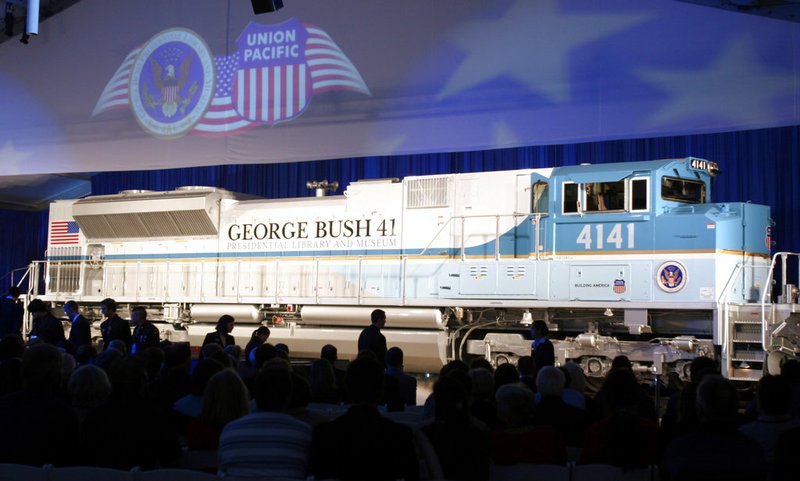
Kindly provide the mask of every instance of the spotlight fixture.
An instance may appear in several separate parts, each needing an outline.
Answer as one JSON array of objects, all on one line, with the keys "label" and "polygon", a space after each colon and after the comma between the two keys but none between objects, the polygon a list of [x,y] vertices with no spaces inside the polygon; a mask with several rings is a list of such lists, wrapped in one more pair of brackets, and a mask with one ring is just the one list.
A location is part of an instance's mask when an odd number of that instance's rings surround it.
[{"label": "spotlight fixture", "polygon": [[260,14],[272,12],[276,11],[283,8],[283,0],[251,0],[252,5],[254,14]]}]

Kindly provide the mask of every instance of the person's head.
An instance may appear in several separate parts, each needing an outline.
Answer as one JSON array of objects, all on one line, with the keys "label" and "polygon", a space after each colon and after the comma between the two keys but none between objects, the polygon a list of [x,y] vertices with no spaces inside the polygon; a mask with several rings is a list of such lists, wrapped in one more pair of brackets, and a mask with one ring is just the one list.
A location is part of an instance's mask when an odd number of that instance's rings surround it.
[{"label": "person's head", "polygon": [[700,383],[705,375],[718,373],[716,362],[711,358],[704,356],[699,356],[691,361],[690,366],[690,381],[696,385]]},{"label": "person's head", "polygon": [[71,403],[74,407],[93,408],[104,404],[109,397],[111,392],[111,385],[108,376],[104,370],[94,365],[84,365],[75,370],[70,377],[67,385],[67,389]]},{"label": "person's head", "polygon": [[113,339],[108,346],[108,350],[114,350],[118,351],[123,354],[127,354],[127,345],[123,340],[119,339]]},{"label": "person's head", "polygon": [[219,344],[211,342],[202,347],[200,352],[199,359],[207,359],[211,358],[214,354],[218,353],[223,352],[223,347]]},{"label": "person's head", "polygon": [[519,373],[516,367],[510,363],[504,363],[497,366],[494,374],[495,388],[496,389],[506,384],[510,384],[519,382]]},{"label": "person's head", "polygon": [[582,368],[577,364],[573,362],[567,362],[563,367],[569,374],[570,382],[568,387],[582,394],[586,391],[586,382],[584,373]]},{"label": "person's head", "polygon": [[223,351],[230,359],[234,366],[238,366],[238,365],[241,360],[242,352],[242,348],[236,344],[232,344],[224,347]]},{"label": "person's head", "polygon": [[106,298],[101,301],[100,304],[101,313],[107,318],[112,316],[116,314],[117,308],[117,304],[115,300],[111,298]]},{"label": "person's head", "polygon": [[563,373],[559,368],[552,366],[543,366],[538,372],[536,380],[536,388],[542,397],[560,397],[562,396],[565,384],[565,378]]},{"label": "person's head", "polygon": [[469,366],[470,369],[483,368],[487,370],[493,374],[495,368],[489,360],[484,357],[476,357],[470,361]]},{"label": "person's head", "polygon": [[273,345],[269,343],[265,343],[254,350],[254,359],[256,368],[260,369],[265,364],[278,356],[277,349]]},{"label": "person's head", "polygon": [[389,348],[386,355],[386,365],[398,369],[402,369],[404,361],[404,354],[401,348],[394,346],[396,347]]},{"label": "person's head", "polygon": [[192,356],[191,348],[188,343],[171,343],[165,350],[164,355],[165,353],[164,363],[166,368],[177,368],[188,369],[191,362]]},{"label": "person's head", "polygon": [[308,381],[313,395],[327,394],[336,390],[336,379],[335,374],[331,365],[326,359],[319,359],[312,362],[309,371]]},{"label": "person's head", "polygon": [[135,326],[139,326],[145,324],[147,320],[147,312],[145,306],[135,306],[131,311],[131,324]]},{"label": "person's head", "polygon": [[495,397],[497,404],[497,413],[500,420],[504,422],[508,428],[513,428],[525,426],[531,423],[535,398],[533,392],[526,388],[518,384],[505,384],[498,389]]},{"label": "person's head", "polygon": [[235,323],[235,319],[231,316],[226,314],[221,316],[218,320],[215,327],[216,331],[220,333],[225,334],[232,332]]},{"label": "person's head", "polygon": [[20,336],[15,333],[5,335],[1,341],[0,339],[0,362],[13,358],[22,358],[25,347],[24,342]]},{"label": "person's head", "polygon": [[528,355],[519,357],[517,364],[517,367],[521,377],[525,376],[530,377],[533,375],[534,369],[534,362],[532,357]]},{"label": "person's head", "polygon": [[628,370],[632,370],[633,366],[630,360],[627,356],[623,355],[619,355],[613,358],[611,366],[611,370],[622,369]]},{"label": "person's head", "polygon": [[276,343],[275,346],[276,352],[278,355],[280,357],[287,360],[289,359],[289,348],[287,344],[283,343]]},{"label": "person's head", "polygon": [[771,375],[766,375],[760,379],[757,385],[757,400],[759,409],[762,414],[769,416],[782,416],[790,412],[792,401],[792,393],[790,384],[783,376],[779,375],[775,376]]},{"label": "person's head", "polygon": [[371,324],[376,326],[379,328],[384,328],[386,321],[386,312],[380,309],[374,309],[371,314]]},{"label": "person's head", "polygon": [[19,287],[15,286],[10,286],[5,295],[7,297],[11,298],[15,300],[21,295],[21,291]]},{"label": "person's head", "polygon": [[531,326],[531,335],[534,340],[537,340],[541,338],[546,337],[549,333],[549,329],[545,321],[541,320],[535,320]]},{"label": "person's head", "polygon": [[483,367],[479,367],[477,368],[473,368],[468,371],[468,375],[470,380],[471,394],[477,400],[488,400],[492,399],[495,393],[495,380],[492,372]]},{"label": "person's head", "polygon": [[204,359],[195,366],[190,378],[190,393],[195,396],[202,396],[206,388],[206,386],[210,378],[217,373],[223,370],[223,366],[217,361],[208,359]]},{"label": "person's head", "polygon": [[246,387],[240,377],[234,370],[224,369],[212,375],[208,381],[204,391],[201,412],[199,418],[203,423],[220,429],[230,422],[249,413],[248,392]]},{"label": "person's head", "polygon": [[47,315],[50,311],[48,306],[45,302],[40,299],[33,299],[28,305],[27,309],[31,315],[35,318],[41,318]]},{"label": "person's head", "polygon": [[333,344],[327,344],[322,347],[320,355],[320,359],[325,359],[333,366],[338,359],[338,350]]},{"label": "person's head", "polygon": [[293,384],[292,377],[289,368],[288,363],[271,361],[260,370],[256,377],[254,389],[255,398],[257,407],[262,411],[281,412],[286,410],[292,396]]},{"label": "person's head", "polygon": [[[437,421],[442,422],[456,426],[462,426],[469,422],[469,392],[462,383],[453,377],[447,376],[437,380],[433,387],[434,405],[434,416]],[[483,370],[483,368],[479,368],[476,370]]]},{"label": "person's head", "polygon": [[79,306],[77,302],[73,300],[70,300],[65,303],[63,307],[65,313],[70,319],[79,313]]},{"label": "person's head", "polygon": [[696,405],[697,415],[701,423],[711,425],[731,427],[736,425],[738,414],[738,394],[732,382],[717,374],[709,374],[704,376],[697,389],[696,398]]},{"label": "person's head", "polygon": [[141,400],[146,397],[147,383],[147,376],[145,366],[138,358],[126,356],[121,356],[112,361],[107,371],[108,376],[112,386],[112,397],[116,399],[129,401],[134,400]]},{"label": "person's head", "polygon": [[785,361],[781,366],[781,374],[790,384],[800,382],[800,361],[792,359]]},{"label": "person's head", "polygon": [[608,414],[613,415],[634,415],[638,409],[639,393],[639,387],[638,382],[632,370],[624,369],[612,369],[609,373],[604,382],[601,391],[608,410]]},{"label": "person's head", "polygon": [[251,340],[257,340],[262,344],[267,341],[271,333],[270,329],[266,326],[260,326],[254,330],[251,336]]},{"label": "person's head", "polygon": [[364,357],[360,357],[348,364],[345,379],[345,384],[351,399],[354,404],[377,404],[383,388],[384,376],[383,367],[377,360]]},{"label": "person's head", "polygon": [[76,361],[79,366],[89,363],[97,356],[97,349],[93,346],[89,344],[77,346],[75,357]]},{"label": "person's head", "polygon": [[29,347],[25,352],[23,356],[22,372],[25,383],[26,389],[45,392],[53,392],[61,386],[62,372],[62,356],[60,351],[56,348],[47,344],[40,344]]}]

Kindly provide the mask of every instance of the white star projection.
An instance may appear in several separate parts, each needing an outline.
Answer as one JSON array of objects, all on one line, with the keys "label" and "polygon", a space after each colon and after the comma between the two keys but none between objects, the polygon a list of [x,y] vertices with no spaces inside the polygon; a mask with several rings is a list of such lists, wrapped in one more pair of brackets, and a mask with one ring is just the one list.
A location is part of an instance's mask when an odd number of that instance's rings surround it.
[{"label": "white star projection", "polygon": [[18,151],[14,146],[12,140],[7,140],[0,151],[0,174],[18,174],[22,172],[21,166],[22,162],[28,158],[31,154]]},{"label": "white star projection", "polygon": [[570,52],[576,48],[648,19],[651,15],[637,14],[566,13],[560,10],[564,3],[555,0],[521,0],[514,3],[502,18],[493,21],[484,19],[462,28],[453,35],[452,40],[466,53],[466,57],[440,92],[440,97],[445,98],[490,80],[505,76],[523,84],[554,102],[567,102],[570,98]]},{"label": "white star projection", "polygon": [[638,75],[666,93],[666,100],[662,107],[651,116],[647,124],[653,127],[679,123],[684,126],[689,122],[708,122],[713,118],[740,123],[745,126],[761,122],[768,122],[774,118],[775,107],[781,96],[792,91],[794,79],[792,72],[781,73],[766,71],[753,44],[746,35],[730,43],[716,59],[699,68],[686,69],[642,70]]}]

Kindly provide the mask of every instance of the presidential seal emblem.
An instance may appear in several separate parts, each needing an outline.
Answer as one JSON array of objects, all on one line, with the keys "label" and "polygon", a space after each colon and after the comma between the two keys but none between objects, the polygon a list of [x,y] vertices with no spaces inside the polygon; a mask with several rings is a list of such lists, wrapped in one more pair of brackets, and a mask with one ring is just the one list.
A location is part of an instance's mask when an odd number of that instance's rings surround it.
[{"label": "presidential seal emblem", "polygon": [[657,283],[663,291],[671,293],[680,291],[685,285],[688,279],[686,268],[681,263],[674,261],[666,261],[658,268],[656,277]]},{"label": "presidential seal emblem", "polygon": [[180,28],[174,28],[160,32],[146,42],[138,54],[132,66],[129,84],[130,105],[136,119],[143,129],[155,137],[173,138],[182,136],[194,128],[207,111],[214,94],[215,63],[210,51],[203,39],[193,31]]}]

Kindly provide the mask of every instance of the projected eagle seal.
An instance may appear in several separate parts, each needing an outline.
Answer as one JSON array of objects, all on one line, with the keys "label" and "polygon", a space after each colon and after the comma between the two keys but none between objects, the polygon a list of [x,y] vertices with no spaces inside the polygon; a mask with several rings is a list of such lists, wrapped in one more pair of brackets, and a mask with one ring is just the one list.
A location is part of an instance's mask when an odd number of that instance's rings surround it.
[{"label": "projected eagle seal", "polygon": [[133,63],[129,83],[129,95],[131,108],[138,123],[151,135],[162,138],[173,138],[182,136],[194,128],[206,112],[213,98],[215,73],[214,60],[208,47],[200,36],[188,29],[174,28],[158,33],[145,43]]}]

